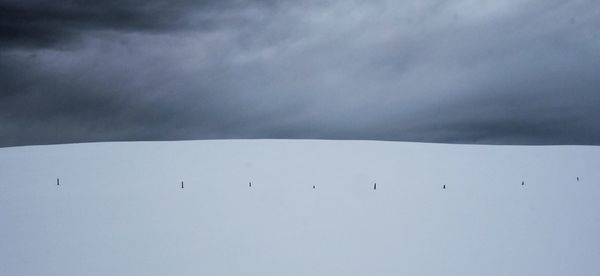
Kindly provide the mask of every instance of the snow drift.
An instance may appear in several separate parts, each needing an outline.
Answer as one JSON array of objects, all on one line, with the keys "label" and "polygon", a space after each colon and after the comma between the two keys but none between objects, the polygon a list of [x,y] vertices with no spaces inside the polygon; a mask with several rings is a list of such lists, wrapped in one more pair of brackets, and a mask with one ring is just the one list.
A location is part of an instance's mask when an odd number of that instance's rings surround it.
[{"label": "snow drift", "polygon": [[352,141],[266,140],[224,140],[218,141],[100,143],[0,148],[0,275],[600,275],[600,148],[592,146],[484,146]]}]

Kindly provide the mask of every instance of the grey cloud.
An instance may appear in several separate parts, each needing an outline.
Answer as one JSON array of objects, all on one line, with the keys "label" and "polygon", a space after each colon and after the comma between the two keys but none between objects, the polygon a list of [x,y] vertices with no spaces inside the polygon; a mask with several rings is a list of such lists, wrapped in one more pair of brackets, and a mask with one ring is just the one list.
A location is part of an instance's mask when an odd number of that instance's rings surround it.
[{"label": "grey cloud", "polygon": [[[53,3],[39,6],[29,3],[19,12],[8,12],[14,19],[0,19],[2,32],[11,30],[19,35],[8,39],[0,56],[0,133],[0,145],[14,145],[87,141],[240,138],[298,138],[395,140],[462,143],[523,144],[600,144],[598,78],[600,39],[600,5],[592,1],[511,1],[495,2],[449,1],[291,1],[279,2],[259,1],[195,2],[128,1],[90,5],[78,1],[71,7]],[[36,26],[46,26],[53,40],[34,33]],[[15,24],[23,14],[32,21],[24,25]],[[77,40],[78,47],[63,47]]]},{"label": "grey cloud", "polygon": [[[149,0],[96,1],[84,0],[54,1],[45,0],[1,0],[0,5],[0,47],[32,47],[36,48],[59,47],[70,41],[79,39],[82,35],[97,31],[138,32],[161,32],[201,28],[208,29],[217,28],[219,20],[224,20],[222,13],[238,9],[244,6],[241,1],[189,0]],[[263,6],[274,5],[267,1],[255,1],[247,3]]]}]

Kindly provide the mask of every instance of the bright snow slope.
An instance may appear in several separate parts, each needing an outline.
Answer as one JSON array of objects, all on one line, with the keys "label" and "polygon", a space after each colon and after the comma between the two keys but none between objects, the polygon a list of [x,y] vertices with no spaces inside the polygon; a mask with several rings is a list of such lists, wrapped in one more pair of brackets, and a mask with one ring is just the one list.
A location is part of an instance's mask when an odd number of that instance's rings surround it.
[{"label": "bright snow slope", "polygon": [[222,140],[216,141],[102,143],[0,148],[0,275],[600,275],[600,148],[591,146],[483,146],[357,141]]}]

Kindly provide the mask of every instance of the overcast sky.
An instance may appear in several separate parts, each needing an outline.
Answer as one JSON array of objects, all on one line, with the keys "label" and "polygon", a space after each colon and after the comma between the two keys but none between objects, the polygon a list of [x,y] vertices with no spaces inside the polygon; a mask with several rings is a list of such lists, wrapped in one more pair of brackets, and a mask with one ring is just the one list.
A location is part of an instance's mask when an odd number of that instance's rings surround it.
[{"label": "overcast sky", "polygon": [[343,0],[325,1],[147,0],[91,1],[0,0],[0,146],[96,141],[260,138],[370,139],[433,142],[498,144],[600,144],[600,2],[593,0],[561,0],[355,1]]}]

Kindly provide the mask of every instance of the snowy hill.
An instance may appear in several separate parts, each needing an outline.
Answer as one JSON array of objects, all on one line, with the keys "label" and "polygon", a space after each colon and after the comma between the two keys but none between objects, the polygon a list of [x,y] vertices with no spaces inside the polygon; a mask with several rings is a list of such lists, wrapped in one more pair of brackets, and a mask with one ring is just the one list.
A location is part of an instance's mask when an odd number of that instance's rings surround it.
[{"label": "snowy hill", "polygon": [[591,146],[482,146],[356,141],[223,140],[217,141],[102,143],[0,148],[0,275],[600,275],[600,148]]}]

